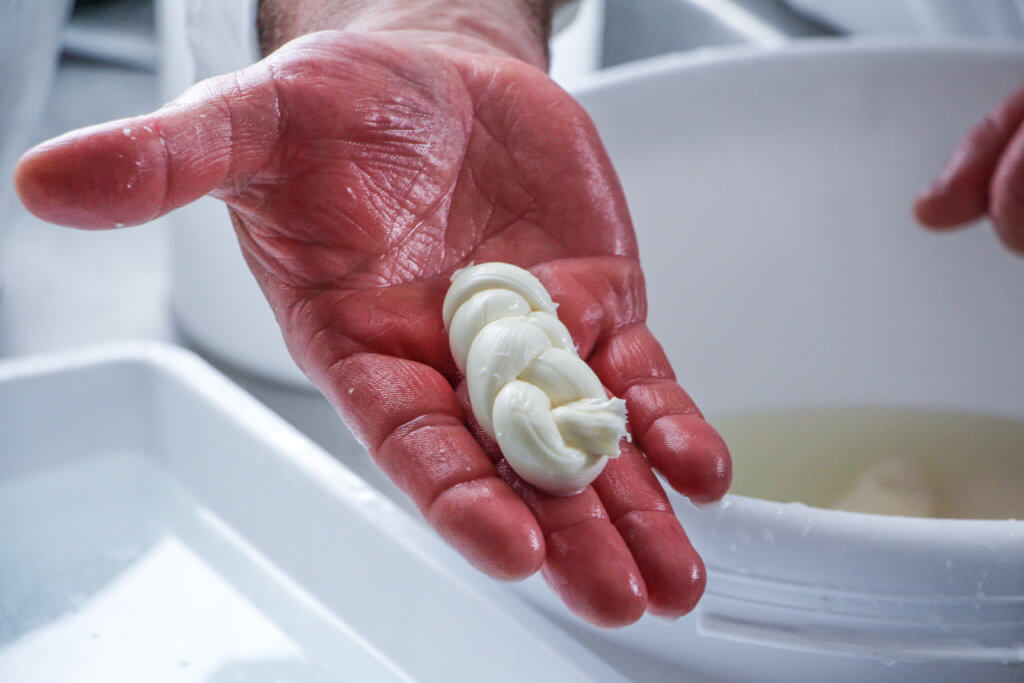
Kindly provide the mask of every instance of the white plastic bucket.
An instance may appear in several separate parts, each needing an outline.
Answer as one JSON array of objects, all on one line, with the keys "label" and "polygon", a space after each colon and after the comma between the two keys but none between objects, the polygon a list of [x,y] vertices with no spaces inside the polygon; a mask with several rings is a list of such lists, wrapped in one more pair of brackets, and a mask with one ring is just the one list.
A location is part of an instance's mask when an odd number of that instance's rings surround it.
[{"label": "white plastic bucket", "polygon": [[[640,240],[650,298],[650,324],[662,341],[681,381],[710,416],[791,405],[883,403],[1023,417],[1024,261],[1003,251],[988,225],[949,235],[929,234],[912,224],[910,205],[915,192],[938,172],[958,137],[1018,84],[1024,71],[1024,51],[963,45],[942,47],[809,43],[770,53],[736,49],[704,57],[669,57],[622,68],[598,77],[576,93],[598,124],[624,185]],[[717,680],[1024,680],[1024,522],[908,518],[849,513],[731,495],[717,507],[700,511],[677,496],[677,513],[710,568],[707,591],[695,614],[669,626],[649,618],[621,631],[599,631],[574,622],[548,593],[532,582],[522,588],[527,597],[639,681],[677,680],[688,675]]]}]

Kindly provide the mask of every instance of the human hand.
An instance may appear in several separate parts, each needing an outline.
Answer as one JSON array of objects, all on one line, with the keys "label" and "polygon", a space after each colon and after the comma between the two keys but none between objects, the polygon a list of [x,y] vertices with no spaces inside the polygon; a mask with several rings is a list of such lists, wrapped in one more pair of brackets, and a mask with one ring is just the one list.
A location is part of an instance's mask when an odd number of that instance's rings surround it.
[{"label": "human hand", "polygon": [[938,180],[918,197],[914,209],[917,219],[926,226],[941,230],[955,228],[987,215],[991,218],[1000,238],[1009,249],[1024,254],[1024,85],[1014,92],[984,119],[961,141]]},{"label": "human hand", "polygon": [[[52,222],[94,230],[143,223],[209,193],[227,203],[243,254],[272,307],[293,358],[333,404],[388,476],[409,496],[436,530],[478,568],[499,579],[522,579],[539,569],[572,611],[596,625],[627,625],[647,611],[674,617],[690,611],[704,590],[704,567],[678,522],[652,468],[696,502],[721,498],[732,476],[727,448],[677,383],[664,353],[645,325],[646,297],[633,229],[618,182],[589,117],[540,70],[519,60],[395,34],[326,31],[294,40],[249,69],[202,83],[155,113],[69,133],[27,152],[16,172],[17,191],[30,211]],[[465,264],[500,260],[531,269],[551,292],[582,356],[613,393],[626,399],[633,438],[590,487],[571,498],[545,495],[518,479],[469,416],[464,387],[451,358],[440,313],[451,272]]]}]

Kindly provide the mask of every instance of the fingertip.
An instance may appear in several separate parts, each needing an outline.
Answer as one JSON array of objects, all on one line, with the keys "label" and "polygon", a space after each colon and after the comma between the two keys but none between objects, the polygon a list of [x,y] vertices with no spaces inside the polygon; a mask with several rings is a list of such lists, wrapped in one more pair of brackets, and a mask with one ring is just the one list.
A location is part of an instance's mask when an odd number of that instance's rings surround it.
[{"label": "fingertip", "polygon": [[679,576],[673,584],[670,579],[665,581],[665,586],[656,593],[652,592],[649,598],[648,610],[652,615],[674,619],[678,619],[692,612],[703,596],[706,586],[706,571],[702,559],[695,553],[692,557],[688,557],[680,568]]},{"label": "fingertip", "polygon": [[960,193],[949,193],[928,189],[918,196],[913,205],[913,214],[916,221],[924,227],[932,230],[943,231],[961,227],[983,216],[987,210],[987,202],[984,195]]},{"label": "fingertip", "polygon": [[592,519],[548,536],[548,556],[542,571],[546,580],[574,614],[592,624],[603,628],[617,628],[626,626],[639,620],[646,610],[648,601],[647,590],[639,569],[623,539],[607,519]]},{"label": "fingertip", "polygon": [[715,429],[703,419],[694,415],[677,415],[665,415],[654,422],[643,437],[643,449],[673,487],[696,503],[708,503],[722,498],[728,490],[732,477],[731,457],[727,445]]},{"label": "fingertip", "polygon": [[616,521],[616,526],[631,550],[642,572],[648,593],[648,612],[657,616],[677,619],[692,611],[704,593],[706,582],[706,571],[702,560],[689,541],[678,520],[672,512],[633,511]]},{"label": "fingertip", "polygon": [[145,222],[153,217],[161,197],[162,187],[150,180],[147,173],[151,165],[146,163],[139,135],[135,135],[127,122],[115,122],[71,132],[43,143],[27,151],[18,162],[14,171],[14,186],[21,201],[30,212],[47,222],[84,229],[102,229]]},{"label": "fingertip", "polygon": [[[637,623],[646,611],[648,604],[647,597],[638,590],[632,590],[627,594],[624,590],[619,596],[613,595],[602,604],[595,606],[586,613],[581,613],[580,616],[595,626],[611,629],[621,628]],[[635,581],[641,581],[638,575]]]},{"label": "fingertip", "polygon": [[915,199],[913,204],[912,211],[914,217],[917,222],[924,227],[933,229],[940,228],[943,224],[943,214],[940,203],[937,200],[937,192],[934,185],[921,191]]},{"label": "fingertip", "polygon": [[13,182],[15,190],[22,204],[30,213],[48,222],[69,225],[69,221],[63,220],[67,211],[65,203],[67,179],[61,177],[59,162],[55,163],[55,156],[49,146],[40,145],[25,152],[14,167]]},{"label": "fingertip", "polygon": [[543,564],[545,557],[545,545],[543,535],[533,515],[519,497],[503,482],[495,477],[457,484],[440,494],[427,513],[428,519],[442,537],[479,570],[496,579],[506,581],[522,580],[537,572]]},{"label": "fingertip", "polygon": [[920,224],[934,230],[946,230],[958,227],[982,217],[988,211],[989,185],[1005,141],[1004,137],[993,123],[991,118],[987,118],[970,132],[954,151],[936,180],[919,194],[913,206],[913,214]]},{"label": "fingertip", "polygon": [[40,216],[45,207],[44,194],[38,180],[38,159],[40,152],[38,148],[32,148],[24,153],[17,162],[13,174],[13,183],[16,193],[24,207],[34,215]]}]

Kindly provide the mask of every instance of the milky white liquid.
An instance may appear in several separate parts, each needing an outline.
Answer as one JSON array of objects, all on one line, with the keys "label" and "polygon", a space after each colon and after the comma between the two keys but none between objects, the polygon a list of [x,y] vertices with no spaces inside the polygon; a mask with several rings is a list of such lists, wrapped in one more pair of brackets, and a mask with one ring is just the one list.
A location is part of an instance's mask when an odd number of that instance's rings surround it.
[{"label": "milky white liquid", "polygon": [[953,518],[1024,519],[1024,421],[933,410],[862,406],[844,407],[787,408],[710,418],[729,444],[734,461],[733,492],[759,498],[876,513]]}]

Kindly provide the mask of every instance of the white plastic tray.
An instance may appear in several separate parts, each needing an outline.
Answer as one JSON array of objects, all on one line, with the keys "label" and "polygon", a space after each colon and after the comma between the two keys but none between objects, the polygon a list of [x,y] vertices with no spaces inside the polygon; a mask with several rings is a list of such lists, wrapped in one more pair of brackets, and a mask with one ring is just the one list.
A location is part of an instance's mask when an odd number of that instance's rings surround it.
[{"label": "white plastic tray", "polygon": [[0,681],[172,681],[581,680],[618,680],[618,676],[564,633],[514,600],[474,589],[475,578],[438,539],[257,402],[191,354],[168,346],[128,344],[68,355],[0,362]]}]

